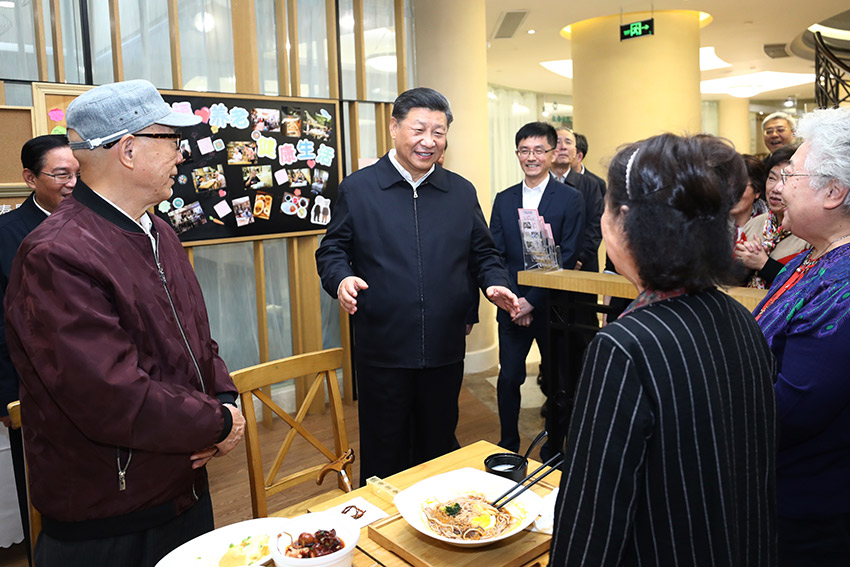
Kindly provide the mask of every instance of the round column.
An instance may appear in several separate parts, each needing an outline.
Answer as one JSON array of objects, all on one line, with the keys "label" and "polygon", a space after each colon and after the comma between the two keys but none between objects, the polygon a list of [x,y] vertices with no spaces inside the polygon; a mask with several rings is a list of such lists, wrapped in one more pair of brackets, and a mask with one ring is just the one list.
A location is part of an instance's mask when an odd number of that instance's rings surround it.
[{"label": "round column", "polygon": [[575,129],[586,136],[592,149],[587,167],[601,176],[607,175],[607,164],[620,145],[665,132],[680,134],[701,132],[701,110],[699,52],[700,21],[698,11],[674,10],[623,14],[621,23],[630,23],[654,17],[654,35],[619,41],[620,15],[595,18],[572,24],[571,43],[574,73],[573,86],[574,120]]},{"label": "round column", "polygon": [[729,99],[722,99],[718,101],[718,117],[719,121],[718,130],[719,135],[733,142],[738,152],[745,154],[750,153],[750,124],[749,99],[731,98]]},{"label": "round column", "polygon": [[[489,146],[486,142],[489,125],[487,109],[486,7],[484,0],[414,0],[414,14],[417,78],[419,86],[431,87],[445,95],[450,103],[454,118],[448,134],[449,145],[444,166],[472,182],[476,188],[484,215],[488,220],[491,211]],[[480,321],[467,339],[466,372],[477,372],[495,367],[498,363],[495,309],[482,295],[479,312]]]}]

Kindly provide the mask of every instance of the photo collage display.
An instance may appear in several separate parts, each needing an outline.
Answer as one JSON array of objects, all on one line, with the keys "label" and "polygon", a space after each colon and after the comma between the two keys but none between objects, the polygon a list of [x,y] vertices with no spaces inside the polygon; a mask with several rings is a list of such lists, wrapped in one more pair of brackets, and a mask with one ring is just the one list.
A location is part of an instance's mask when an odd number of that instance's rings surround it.
[{"label": "photo collage display", "polygon": [[159,204],[157,214],[170,223],[183,241],[188,241],[315,230],[324,227],[330,222],[340,177],[336,105],[331,101],[218,98],[204,96],[190,97],[163,95],[175,111],[198,115],[203,120],[199,125],[181,130],[184,137],[179,147],[184,159],[178,167],[171,198]]}]

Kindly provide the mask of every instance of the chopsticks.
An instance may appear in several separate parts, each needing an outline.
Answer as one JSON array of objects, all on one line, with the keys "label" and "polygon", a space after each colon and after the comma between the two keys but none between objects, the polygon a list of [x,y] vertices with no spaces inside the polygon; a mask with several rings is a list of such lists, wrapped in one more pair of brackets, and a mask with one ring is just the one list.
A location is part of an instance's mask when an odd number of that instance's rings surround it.
[{"label": "chopsticks", "polygon": [[[534,471],[511,488],[491,503],[497,510],[500,509],[534,485],[555,470],[563,463],[564,457],[561,453],[557,453]],[[534,476],[548,466],[551,468],[536,478]],[[501,501],[510,494],[510,497],[503,501]],[[515,492],[519,487],[522,490]],[[531,481],[527,484],[523,484],[529,481]]]}]

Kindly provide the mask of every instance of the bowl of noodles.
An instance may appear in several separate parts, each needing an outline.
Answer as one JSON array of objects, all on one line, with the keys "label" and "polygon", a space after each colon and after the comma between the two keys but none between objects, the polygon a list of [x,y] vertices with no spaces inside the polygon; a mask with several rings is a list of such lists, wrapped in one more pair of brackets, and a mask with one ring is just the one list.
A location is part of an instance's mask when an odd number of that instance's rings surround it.
[{"label": "bowl of noodles", "polygon": [[454,545],[465,547],[477,547],[487,545],[515,535],[530,525],[538,516],[543,504],[543,499],[529,489],[498,511],[489,504],[517,483],[474,468],[464,468],[438,475],[419,482],[400,492],[395,496],[394,503],[402,516],[414,529],[432,538]]}]

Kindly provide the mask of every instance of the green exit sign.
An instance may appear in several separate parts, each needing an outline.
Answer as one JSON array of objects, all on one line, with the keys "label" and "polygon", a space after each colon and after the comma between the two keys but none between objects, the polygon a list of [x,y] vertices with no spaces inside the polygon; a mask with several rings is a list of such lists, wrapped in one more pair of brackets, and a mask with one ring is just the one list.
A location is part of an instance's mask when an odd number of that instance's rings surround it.
[{"label": "green exit sign", "polygon": [[623,25],[620,26],[620,41],[633,38],[646,36],[650,35],[654,35],[654,18],[650,19]]}]

